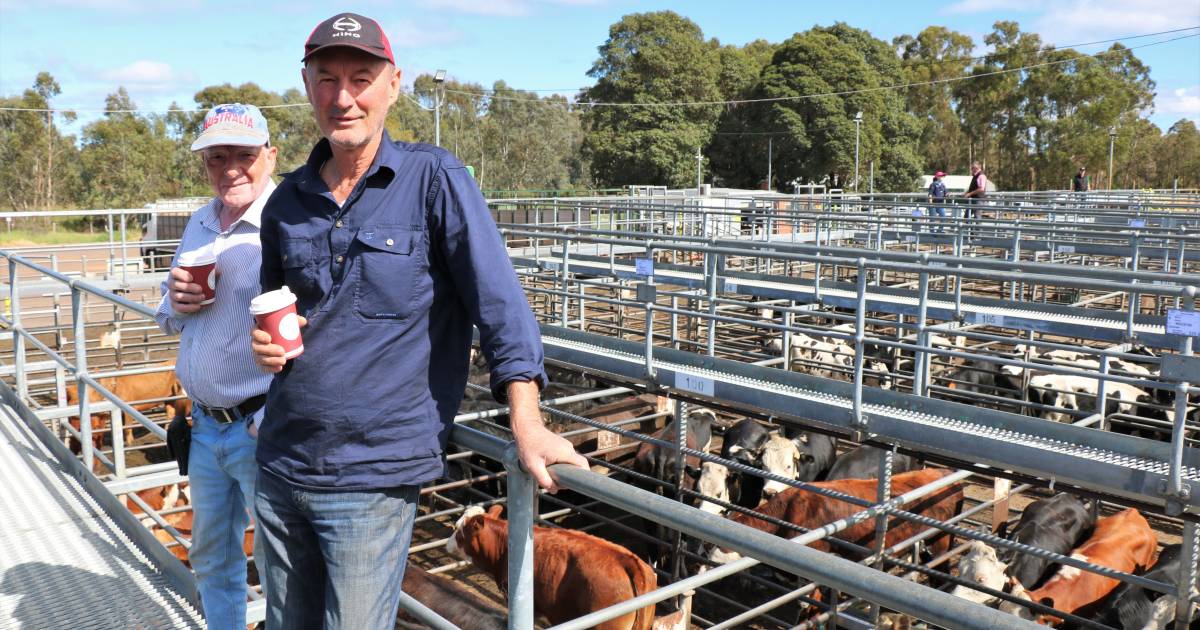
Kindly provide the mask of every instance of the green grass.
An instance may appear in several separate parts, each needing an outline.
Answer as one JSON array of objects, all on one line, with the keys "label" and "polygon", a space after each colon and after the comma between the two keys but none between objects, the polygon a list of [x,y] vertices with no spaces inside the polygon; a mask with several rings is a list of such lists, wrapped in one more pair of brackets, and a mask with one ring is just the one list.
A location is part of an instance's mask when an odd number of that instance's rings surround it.
[{"label": "green grass", "polygon": [[105,231],[99,230],[94,233],[68,231],[61,228],[53,231],[48,230],[15,229],[7,232],[0,223],[0,246],[58,245],[103,242],[107,242],[108,236]]}]

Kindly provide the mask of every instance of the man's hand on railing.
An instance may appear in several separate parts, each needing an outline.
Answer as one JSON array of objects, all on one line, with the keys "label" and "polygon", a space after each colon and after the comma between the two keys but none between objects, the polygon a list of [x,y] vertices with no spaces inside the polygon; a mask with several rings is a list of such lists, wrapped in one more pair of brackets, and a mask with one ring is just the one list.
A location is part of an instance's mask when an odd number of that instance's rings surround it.
[{"label": "man's hand on railing", "polygon": [[201,304],[204,298],[203,288],[198,284],[193,282],[193,278],[190,272],[178,267],[172,267],[167,282],[168,294],[171,306],[174,311],[181,314],[190,314],[200,311],[205,305]]},{"label": "man's hand on railing", "polygon": [[[275,373],[281,372],[288,360],[284,357],[285,351],[282,346],[272,343],[271,334],[254,326],[251,330],[251,345],[255,360],[261,369],[266,372]],[[307,318],[298,315],[299,327],[304,328],[307,324]]]},{"label": "man's hand on railing", "polygon": [[518,455],[522,465],[540,487],[554,494],[559,488],[547,469],[552,464],[564,463],[588,469],[588,461],[575,451],[573,444],[565,438],[551,431],[544,426],[538,404],[538,387],[534,382],[510,382],[507,390],[510,408],[510,424],[516,443]]}]

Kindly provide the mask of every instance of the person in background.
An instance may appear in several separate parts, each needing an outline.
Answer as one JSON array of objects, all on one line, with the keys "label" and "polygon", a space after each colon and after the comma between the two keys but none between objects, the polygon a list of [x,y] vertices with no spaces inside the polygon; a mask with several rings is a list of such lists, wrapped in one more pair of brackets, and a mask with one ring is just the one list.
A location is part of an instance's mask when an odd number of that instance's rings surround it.
[{"label": "person in background", "polygon": [[546,382],[540,331],[484,198],[463,164],[448,151],[431,145],[391,141],[384,127],[389,108],[401,94],[401,77],[389,41],[376,20],[343,12],[318,24],[305,43],[301,75],[321,136],[304,166],[285,177],[263,212],[261,286],[263,293],[286,286],[296,295],[305,351],[290,361],[264,330],[253,330],[251,344],[262,369],[274,373],[258,445],[257,513],[268,564],[267,627],[288,630],[393,628],[421,484],[445,475],[445,450],[466,386],[473,325],[479,329],[479,346],[490,367],[491,395],[509,406],[510,425],[522,467],[546,490],[558,488],[547,468],[556,463],[588,466],[569,441],[545,427],[537,401]]},{"label": "person in background", "polygon": [[984,173],[980,162],[976,161],[971,164],[971,180],[968,189],[964,194],[968,204],[965,215],[968,217],[978,217],[978,209],[975,207],[985,199],[988,180]]},{"label": "person in background", "polygon": [[1090,183],[1085,167],[1081,166],[1072,181],[1072,192],[1085,192],[1089,191]]},{"label": "person in background", "polygon": [[[184,231],[167,279],[162,283],[162,296],[155,318],[163,332],[181,335],[175,370],[192,403],[193,422],[188,468],[194,517],[189,559],[196,573],[207,627],[223,630],[246,627],[247,571],[243,542],[254,502],[257,467],[255,460],[256,435],[271,378],[260,371],[244,337],[253,322],[247,307],[258,292],[258,270],[261,259],[259,232],[261,210],[276,186],[271,178],[276,162],[277,148],[270,146],[267,122],[255,105],[225,104],[214,106],[204,118],[203,129],[190,148],[201,158],[216,197],[193,214]],[[205,251],[217,256],[215,301],[205,306],[203,289],[186,270],[177,266],[181,252]],[[266,574],[260,540],[256,535],[254,556],[260,575]]]},{"label": "person in background", "polygon": [[[946,217],[945,203],[947,194],[946,186],[943,181],[945,173],[941,171],[937,171],[934,175],[928,190],[928,202],[930,205],[930,214],[942,218]],[[941,233],[944,227],[943,222],[938,221],[935,226],[935,231]]]}]

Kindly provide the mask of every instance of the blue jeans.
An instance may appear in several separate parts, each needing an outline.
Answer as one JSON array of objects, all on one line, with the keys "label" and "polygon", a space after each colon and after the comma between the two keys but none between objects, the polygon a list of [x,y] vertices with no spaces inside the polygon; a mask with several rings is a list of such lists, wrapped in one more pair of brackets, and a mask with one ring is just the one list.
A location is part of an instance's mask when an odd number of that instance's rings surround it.
[{"label": "blue jeans", "polygon": [[401,588],[419,493],[417,486],[361,491],[318,490],[294,485],[273,474],[259,470],[256,499],[260,534],[268,560],[266,627],[286,629],[365,630],[390,629],[395,626]]},{"label": "blue jeans", "polygon": [[[256,440],[248,433],[246,420],[223,425],[205,414],[198,405],[193,404],[193,423],[189,462],[189,479],[194,513],[192,546],[189,552],[189,558],[197,577],[205,617],[209,628],[220,629],[245,628],[247,600],[247,559],[243,550],[244,535],[253,511],[257,470],[255,458]],[[261,547],[256,536],[254,554],[261,573],[263,565]]]}]

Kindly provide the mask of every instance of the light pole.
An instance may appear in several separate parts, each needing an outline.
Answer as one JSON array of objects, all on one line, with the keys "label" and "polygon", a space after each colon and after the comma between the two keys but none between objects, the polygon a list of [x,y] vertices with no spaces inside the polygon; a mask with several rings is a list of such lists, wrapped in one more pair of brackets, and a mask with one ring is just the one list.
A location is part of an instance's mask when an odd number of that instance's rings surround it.
[{"label": "light pole", "polygon": [[859,188],[859,150],[860,132],[863,114],[860,110],[855,115],[854,121],[856,126],[855,153],[855,165],[854,190],[857,192]]},{"label": "light pole", "polygon": [[1109,153],[1108,178],[1108,189],[1112,191],[1113,185],[1113,163],[1114,145],[1117,134],[1116,127],[1114,126],[1110,126],[1108,131],[1110,140]]},{"label": "light pole", "polygon": [[440,146],[440,109],[442,98],[441,94],[446,75],[446,70],[437,70],[433,78],[435,85],[434,95],[435,99],[434,114],[435,112],[435,145]]}]

